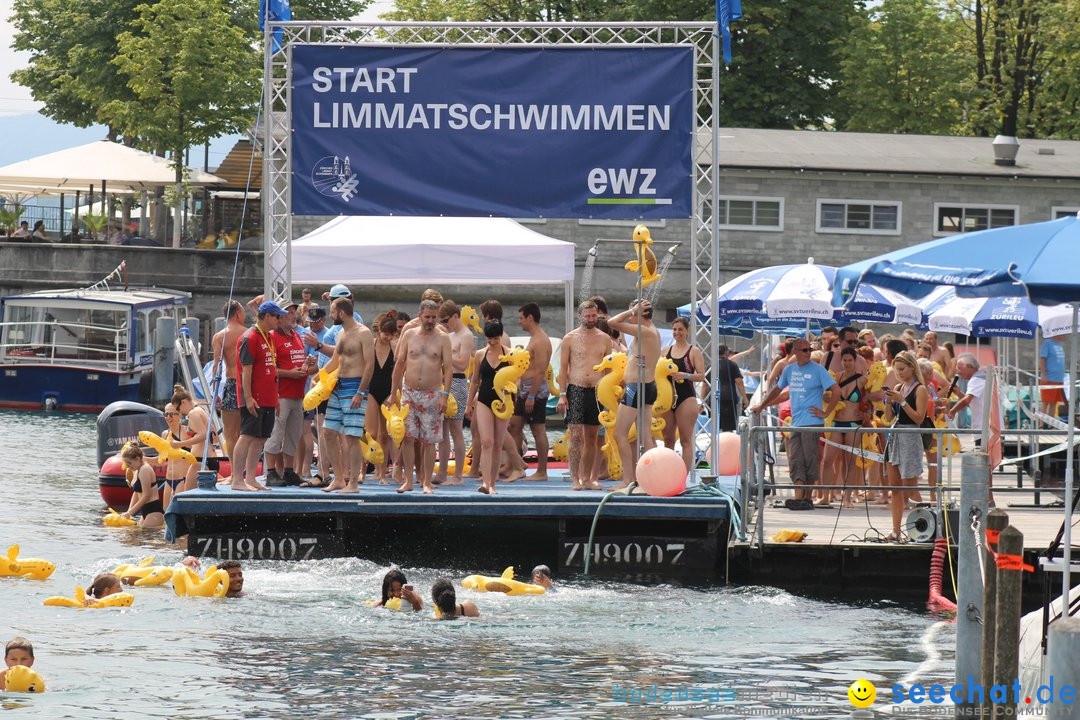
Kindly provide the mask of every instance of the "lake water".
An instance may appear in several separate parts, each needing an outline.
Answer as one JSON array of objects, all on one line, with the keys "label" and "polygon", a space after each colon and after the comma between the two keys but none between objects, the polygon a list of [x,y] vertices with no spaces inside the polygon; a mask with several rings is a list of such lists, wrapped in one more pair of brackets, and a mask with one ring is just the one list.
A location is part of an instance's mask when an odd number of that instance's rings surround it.
[{"label": "lake water", "polygon": [[[416,615],[367,608],[362,601],[377,597],[385,567],[359,559],[245,563],[245,597],[238,599],[177,598],[169,588],[135,588],[136,603],[129,609],[80,610],[42,606],[46,595],[71,595],[76,584],[87,585],[95,574],[153,553],[165,565],[182,558],[157,532],[104,529],[96,481],[94,416],[0,411],[0,544],[20,543],[23,557],[42,557],[57,563],[58,569],[46,582],[0,578],[0,641],[21,634],[31,639],[49,692],[36,696],[0,693],[0,717],[67,718],[422,718],[851,717],[845,688],[860,676],[878,684],[878,711],[886,707],[888,688],[928,659],[919,637],[938,620],[920,609],[871,600],[857,605],[803,598],[773,589],[651,587],[569,578],[552,595],[511,597],[461,590],[459,579],[482,568],[403,568],[426,602],[432,580],[441,574],[455,579],[460,597],[477,601],[483,617],[455,622],[432,622],[429,608]],[[650,688],[734,694],[734,702],[631,702],[615,699],[615,685],[625,694]],[[929,644],[940,659],[927,665],[920,682],[951,679],[953,626],[944,626]]]}]

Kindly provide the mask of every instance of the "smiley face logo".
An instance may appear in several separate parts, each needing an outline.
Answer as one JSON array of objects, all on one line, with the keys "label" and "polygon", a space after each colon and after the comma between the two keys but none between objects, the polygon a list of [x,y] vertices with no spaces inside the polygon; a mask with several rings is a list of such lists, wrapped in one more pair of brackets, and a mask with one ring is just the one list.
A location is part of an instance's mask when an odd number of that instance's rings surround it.
[{"label": "smiley face logo", "polygon": [[876,698],[876,688],[872,683],[862,678],[860,678],[849,686],[848,691],[848,698],[853,706],[860,709],[869,707]]}]

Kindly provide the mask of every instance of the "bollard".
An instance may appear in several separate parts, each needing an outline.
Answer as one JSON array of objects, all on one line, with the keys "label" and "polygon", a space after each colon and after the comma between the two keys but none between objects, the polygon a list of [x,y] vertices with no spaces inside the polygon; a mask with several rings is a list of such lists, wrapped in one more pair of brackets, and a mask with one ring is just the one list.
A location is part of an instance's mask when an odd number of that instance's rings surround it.
[{"label": "bollard", "polygon": [[[1048,717],[1052,720],[1075,720],[1077,716],[1077,708],[1076,701],[1070,704],[1062,701],[1062,689],[1067,686],[1075,690],[1080,689],[1080,617],[1064,617],[1050,625],[1049,630],[1048,663],[1049,675],[1052,680],[1051,685],[1039,687],[1034,698],[1048,707]],[[1047,703],[1047,689],[1053,697],[1053,703]]]},{"label": "bollard", "polygon": [[[983,453],[971,453],[962,456],[961,481],[960,517],[961,526],[958,530],[957,609],[955,683],[967,687],[970,678],[980,677],[982,666],[982,631],[980,624],[983,602],[983,591],[977,547],[970,526],[973,511],[982,523],[987,513],[989,476],[987,456]],[[956,703],[956,717],[973,717],[979,708],[971,703]]]},{"label": "bollard", "polygon": [[203,346],[202,341],[201,326],[201,322],[199,318],[194,316],[189,316],[186,319],[191,341],[196,351],[198,362],[201,368],[202,361],[200,351]]},{"label": "bollard", "polygon": [[223,330],[227,327],[227,319],[223,317],[219,316],[214,318],[213,323],[213,335]]},{"label": "bollard", "polygon": [[172,398],[175,376],[175,363],[176,359],[175,346],[177,335],[177,324],[175,318],[169,317],[159,317],[156,321],[154,337],[152,400],[155,404],[162,405],[168,402]]},{"label": "bollard", "polygon": [[[984,583],[983,606],[982,646],[983,650],[981,682],[985,692],[994,682],[996,630],[996,600],[998,573],[996,566],[995,555],[997,548],[998,536],[1008,525],[1008,514],[1000,509],[992,509],[988,514],[985,526],[985,566],[986,574]],[[983,717],[991,717],[993,704],[988,695],[984,695],[982,706],[983,710]]]},{"label": "bollard", "polygon": [[[1018,652],[1021,616],[1021,592],[1022,570],[1019,566],[1023,558],[1023,534],[1013,526],[1009,526],[999,535],[997,563],[999,572],[998,576],[995,615],[994,676],[994,685],[1002,685],[1010,689],[1019,676],[1019,661]],[[993,702],[994,718],[1016,718],[1017,705],[1013,693],[1007,691],[1005,702]],[[983,688],[988,693],[990,688]]]}]

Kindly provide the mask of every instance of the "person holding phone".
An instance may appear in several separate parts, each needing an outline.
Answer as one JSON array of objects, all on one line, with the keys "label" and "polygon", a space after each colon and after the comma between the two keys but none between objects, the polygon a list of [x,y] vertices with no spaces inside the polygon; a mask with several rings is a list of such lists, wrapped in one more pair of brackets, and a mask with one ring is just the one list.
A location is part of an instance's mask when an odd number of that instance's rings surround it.
[{"label": "person holding phone", "polygon": [[403,601],[409,603],[414,611],[420,611],[424,607],[421,598],[415,593],[412,585],[407,584],[407,579],[403,572],[397,569],[391,569],[384,577],[382,585],[382,596],[380,600],[374,603],[374,607],[385,607],[391,609],[401,610]]}]

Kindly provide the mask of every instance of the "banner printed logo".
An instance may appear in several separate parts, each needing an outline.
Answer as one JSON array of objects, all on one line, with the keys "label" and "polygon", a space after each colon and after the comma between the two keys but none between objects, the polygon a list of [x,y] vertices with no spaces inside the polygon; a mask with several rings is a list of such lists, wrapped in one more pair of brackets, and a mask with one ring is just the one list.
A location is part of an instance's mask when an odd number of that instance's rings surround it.
[{"label": "banner printed logo", "polygon": [[357,193],[359,182],[356,174],[352,172],[351,163],[349,156],[341,157],[335,155],[321,158],[312,170],[311,177],[313,186],[323,195],[330,197],[340,197],[342,201],[348,203]]}]

